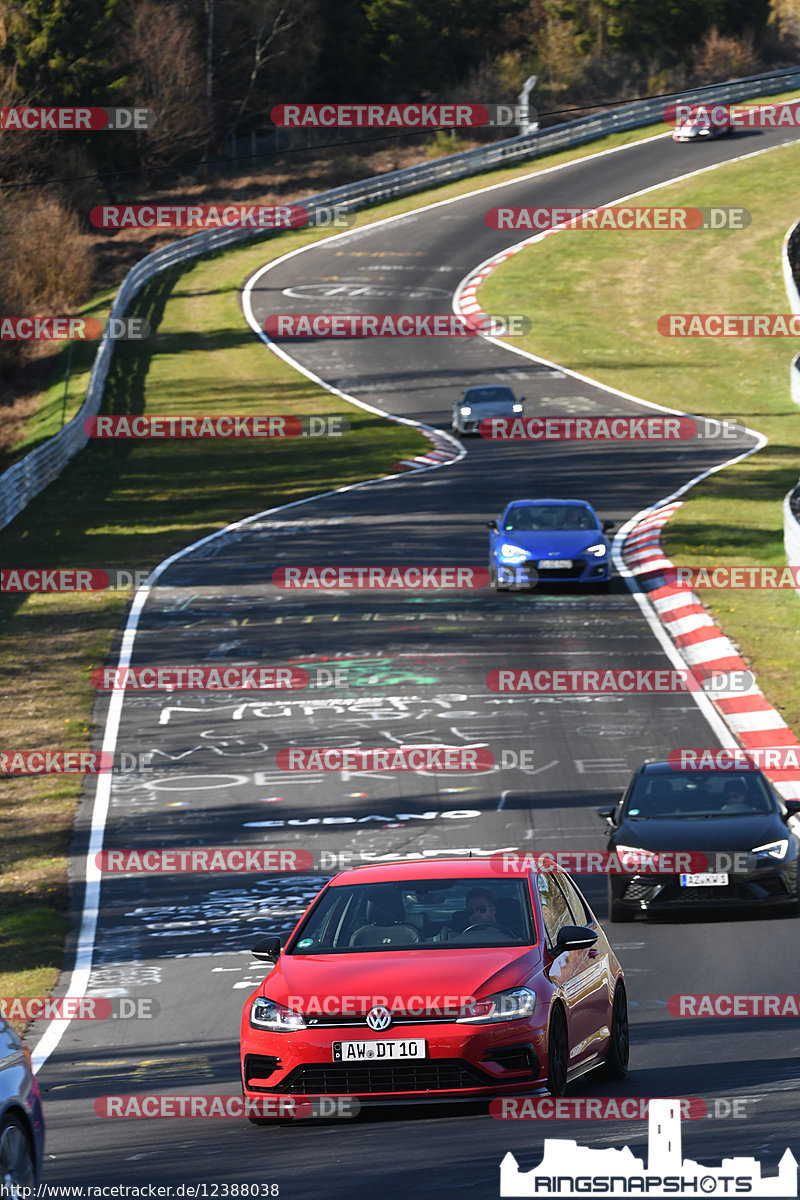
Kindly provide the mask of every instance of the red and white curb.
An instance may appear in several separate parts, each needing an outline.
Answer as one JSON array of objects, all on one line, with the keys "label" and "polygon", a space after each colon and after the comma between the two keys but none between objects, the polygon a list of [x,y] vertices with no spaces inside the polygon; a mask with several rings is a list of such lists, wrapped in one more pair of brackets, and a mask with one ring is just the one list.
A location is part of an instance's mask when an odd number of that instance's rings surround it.
[{"label": "red and white curb", "polygon": [[[623,559],[638,587],[644,593],[677,649],[689,666],[724,672],[749,670],[736,646],[715,623],[696,594],[665,580],[665,571],[676,566],[663,552],[660,539],[663,527],[684,502],[677,501],[651,509],[628,533],[622,547]],[[795,747],[800,764],[800,741],[756,685],[745,692],[732,691],[709,695],[710,700],[744,750]],[[785,768],[775,769],[765,766],[765,773],[786,799],[800,798],[800,769]]]},{"label": "red and white curb", "polygon": [[463,457],[464,453],[463,448],[447,435],[439,432],[429,432],[427,428],[420,429],[432,442],[434,448],[425,454],[395,463],[395,468],[405,468],[409,470],[418,470],[442,465]]}]

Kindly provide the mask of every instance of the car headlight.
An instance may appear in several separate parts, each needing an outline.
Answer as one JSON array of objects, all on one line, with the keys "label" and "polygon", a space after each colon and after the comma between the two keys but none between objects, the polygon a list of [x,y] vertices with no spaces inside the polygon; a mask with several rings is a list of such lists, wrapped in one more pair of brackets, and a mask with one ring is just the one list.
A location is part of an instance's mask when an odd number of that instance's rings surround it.
[{"label": "car headlight", "polygon": [[523,405],[518,403],[512,404],[512,411],[516,413],[521,413],[523,410]]},{"label": "car headlight", "polygon": [[659,852],[652,850],[622,845],[616,845],[614,850],[624,871],[634,873],[639,870],[652,870]]},{"label": "car headlight", "polygon": [[587,548],[586,553],[594,555],[596,557],[604,557],[607,553],[607,548],[605,544],[601,543],[597,543]]},{"label": "car headlight", "polygon": [[471,406],[465,405],[460,407],[460,414],[463,416],[470,416],[472,411]]},{"label": "car headlight", "polygon": [[529,556],[527,551],[510,543],[504,542],[499,549],[499,556],[506,561],[513,563],[521,563]]},{"label": "car headlight", "polygon": [[775,859],[780,860],[784,859],[788,851],[789,843],[789,839],[780,839],[752,849],[754,854],[764,854]]},{"label": "car headlight", "polygon": [[258,997],[252,1004],[250,1014],[250,1023],[252,1027],[280,1032],[289,1032],[306,1028],[306,1023],[302,1015],[270,999],[263,997]]},{"label": "car headlight", "polygon": [[456,1018],[456,1023],[481,1024],[488,1024],[527,1018],[533,1013],[536,1003],[536,993],[527,987],[517,987],[502,991],[480,999],[476,999],[463,1006],[460,1016]]}]

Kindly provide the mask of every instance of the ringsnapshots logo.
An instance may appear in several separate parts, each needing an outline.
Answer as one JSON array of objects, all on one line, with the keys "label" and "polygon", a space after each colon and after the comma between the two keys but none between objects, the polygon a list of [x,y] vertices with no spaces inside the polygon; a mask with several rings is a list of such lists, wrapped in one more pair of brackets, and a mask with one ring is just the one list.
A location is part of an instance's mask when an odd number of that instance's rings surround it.
[{"label": "ringsnapshots logo", "polygon": [[788,1148],[780,1159],[777,1175],[764,1177],[759,1160],[740,1156],[724,1159],[719,1167],[709,1167],[690,1159],[683,1159],[681,1131],[682,1100],[670,1098],[649,1100],[647,1164],[627,1147],[617,1150],[604,1145],[597,1149],[580,1146],[573,1140],[546,1139],[541,1163],[530,1170],[521,1171],[514,1155],[507,1152],[500,1165],[500,1197],[570,1197],[581,1195],[671,1197],[713,1195],[743,1195],[772,1198],[797,1196],[797,1161]]},{"label": "ringsnapshots logo", "polygon": [[270,338],[301,339],[329,338],[334,339],[440,337],[508,337],[523,336],[531,331],[532,324],[529,318],[523,314],[490,315],[481,312],[472,314],[454,313],[431,314],[405,313],[362,314],[358,313],[270,314],[263,323],[265,332]]},{"label": "ringsnapshots logo", "polygon": [[155,125],[155,115],[151,110],[143,108],[64,107],[0,107],[0,130],[75,132],[112,131],[138,131],[150,129]]},{"label": "ringsnapshots logo", "polygon": [[686,231],[732,229],[741,230],[748,227],[752,219],[749,211],[740,207],[640,207],[614,206],[597,208],[563,207],[494,207],[485,212],[485,223],[491,229],[500,230],[541,232],[553,229],[566,230],[633,231]]},{"label": "ringsnapshots logo", "polygon": [[238,228],[266,230],[294,230],[312,227],[341,229],[353,227],[358,217],[344,205],[307,207],[297,204],[279,205],[229,204],[212,205],[151,203],[120,205],[96,205],[89,212],[90,223],[96,228],[107,230],[120,230],[136,228],[155,229],[201,229]]},{"label": "ringsnapshots logo", "polygon": [[140,341],[150,337],[150,324],[143,318],[120,318],[110,317],[105,323],[97,318],[66,316],[35,317],[0,315],[0,341],[61,341],[84,340]]},{"label": "ringsnapshots logo", "polygon": [[339,416],[287,416],[262,414],[253,416],[239,415],[172,416],[95,416],[84,419],[84,430],[89,437],[96,439],[131,439],[152,440],[175,439],[273,439],[344,436],[350,429],[350,422]]},{"label": "ringsnapshots logo", "polygon": [[536,110],[526,105],[522,106],[505,104],[361,103],[285,104],[275,105],[271,111],[271,121],[276,127],[288,129],[343,129],[354,128],[428,130],[459,128],[508,127],[537,122]]}]

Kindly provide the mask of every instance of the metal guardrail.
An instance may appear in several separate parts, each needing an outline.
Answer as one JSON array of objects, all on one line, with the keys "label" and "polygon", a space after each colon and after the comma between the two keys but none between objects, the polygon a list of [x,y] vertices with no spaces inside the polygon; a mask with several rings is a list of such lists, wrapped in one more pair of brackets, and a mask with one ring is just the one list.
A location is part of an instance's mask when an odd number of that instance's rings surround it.
[{"label": "metal guardrail", "polygon": [[[315,225],[313,208],[338,204],[353,211],[497,168],[576,146],[609,134],[660,122],[667,103],[726,103],[800,88],[800,68],[791,68],[649,100],[629,103],[609,111],[484,146],[431,162],[406,168],[339,187],[295,202],[309,210],[310,224]],[[103,339],[96,355],[84,401],[78,413],[62,430],[0,475],[0,529],[6,526],[40,491],[58,476],[69,461],[89,441],[82,424],[100,411],[114,343]],[[128,272],[114,299],[110,316],[124,317],[129,303],[148,282],[177,264],[232,245],[275,235],[273,231],[234,228],[200,232],[145,257]]]}]

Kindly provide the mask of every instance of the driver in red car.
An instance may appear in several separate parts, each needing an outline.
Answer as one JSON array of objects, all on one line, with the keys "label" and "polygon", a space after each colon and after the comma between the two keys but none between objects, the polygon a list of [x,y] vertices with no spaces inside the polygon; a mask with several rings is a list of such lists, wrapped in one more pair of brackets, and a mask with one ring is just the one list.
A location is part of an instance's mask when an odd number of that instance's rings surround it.
[{"label": "driver in red car", "polygon": [[497,925],[496,912],[496,906],[493,898],[488,891],[480,889],[474,889],[466,896],[466,919],[465,928],[471,925],[480,924],[486,924]]}]

